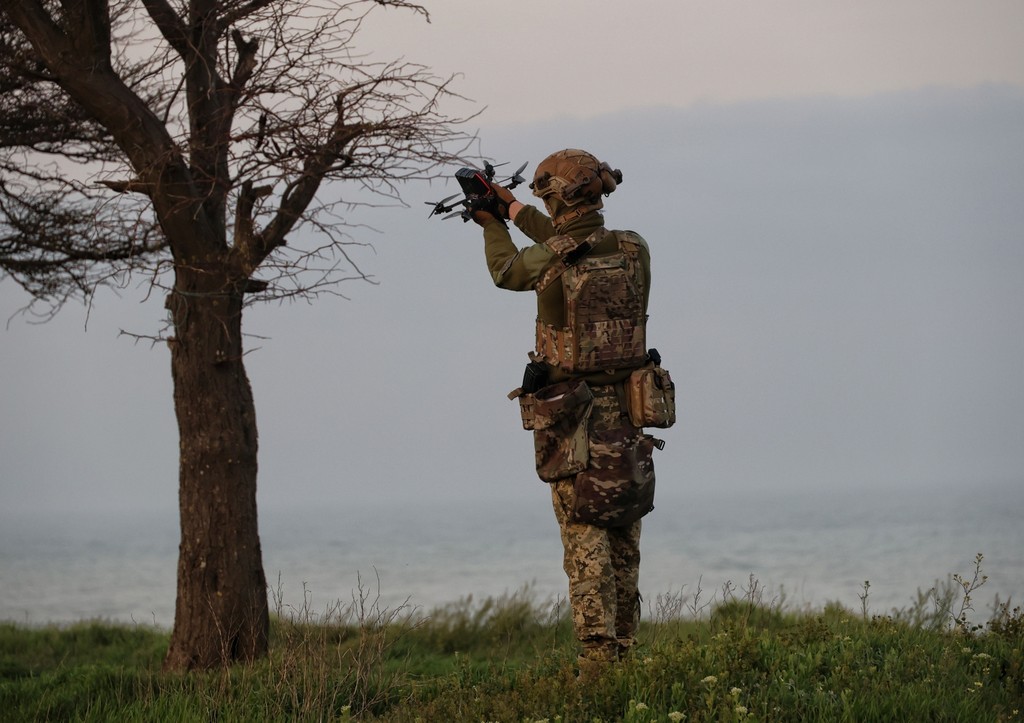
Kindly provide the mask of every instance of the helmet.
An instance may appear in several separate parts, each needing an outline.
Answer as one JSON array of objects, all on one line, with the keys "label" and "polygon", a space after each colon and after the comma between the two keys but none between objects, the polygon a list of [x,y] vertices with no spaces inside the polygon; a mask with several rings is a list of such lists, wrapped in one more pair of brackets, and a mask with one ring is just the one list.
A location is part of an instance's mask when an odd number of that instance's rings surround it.
[{"label": "helmet", "polygon": [[566,149],[552,154],[543,160],[537,167],[533,181],[530,185],[534,195],[542,199],[551,212],[556,226],[570,219],[603,207],[601,196],[611,194],[622,181],[622,173],[585,151],[577,149]]}]

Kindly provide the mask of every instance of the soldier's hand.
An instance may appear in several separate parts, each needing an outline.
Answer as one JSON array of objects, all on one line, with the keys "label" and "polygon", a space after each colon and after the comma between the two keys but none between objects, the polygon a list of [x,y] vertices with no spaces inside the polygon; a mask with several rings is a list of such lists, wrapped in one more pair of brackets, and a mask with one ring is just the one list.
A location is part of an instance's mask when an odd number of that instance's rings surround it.
[{"label": "soldier's hand", "polygon": [[494,215],[489,212],[481,210],[473,211],[472,217],[475,223],[476,223],[482,227],[493,221],[497,220]]},{"label": "soldier's hand", "polygon": [[497,184],[492,184],[491,186],[499,200],[498,209],[504,219],[510,219],[509,213],[511,205],[517,200],[513,194],[509,189]]}]

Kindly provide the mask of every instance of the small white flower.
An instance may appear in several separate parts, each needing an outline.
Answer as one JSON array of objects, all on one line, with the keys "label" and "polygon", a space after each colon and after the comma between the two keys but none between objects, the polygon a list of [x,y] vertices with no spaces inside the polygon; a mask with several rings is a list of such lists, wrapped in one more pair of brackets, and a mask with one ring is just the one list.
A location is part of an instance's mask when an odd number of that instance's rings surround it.
[{"label": "small white flower", "polygon": [[640,702],[635,704],[635,710],[640,711],[644,711],[648,710],[648,706],[644,703]]},{"label": "small white flower", "polygon": [[707,685],[715,685],[718,680],[716,676],[712,675],[709,675],[703,678],[701,682]]},{"label": "small white flower", "polygon": [[740,705],[734,707],[734,712],[738,715],[743,716],[747,715],[748,711],[747,707]]},{"label": "small white flower", "polygon": [[742,689],[738,687],[734,687],[730,689],[730,694],[732,697],[736,697],[740,695],[742,693]]},{"label": "small white flower", "polygon": [[681,712],[677,711],[673,711],[668,714],[668,719],[674,723],[678,723],[685,718],[685,714]]}]

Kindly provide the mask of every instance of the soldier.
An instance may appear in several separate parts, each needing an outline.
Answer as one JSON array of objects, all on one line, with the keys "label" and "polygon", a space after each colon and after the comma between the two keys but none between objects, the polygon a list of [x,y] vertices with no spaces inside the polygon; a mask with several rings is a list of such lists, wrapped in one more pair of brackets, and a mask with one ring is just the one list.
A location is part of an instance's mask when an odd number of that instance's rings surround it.
[{"label": "soldier", "polygon": [[[492,184],[500,202],[494,207],[501,219],[486,211],[476,211],[472,217],[483,228],[486,260],[495,285],[506,290],[538,292],[536,343],[528,373],[545,377],[541,389],[516,389],[523,408],[524,427],[534,430],[538,474],[550,484],[554,510],[560,529],[575,633],[581,648],[580,677],[590,677],[625,655],[634,643],[640,616],[639,574],[641,517],[653,508],[654,479],[650,448],[658,443],[629,418],[626,386],[632,372],[649,364],[645,335],[650,283],[650,258],[647,244],[637,233],[604,229],[602,196],[610,194],[622,180],[622,174],[581,149],[565,149],[540,162],[529,188],[542,200],[548,215],[517,200],[509,189]],[[518,250],[503,219],[510,219],[534,244]]]}]

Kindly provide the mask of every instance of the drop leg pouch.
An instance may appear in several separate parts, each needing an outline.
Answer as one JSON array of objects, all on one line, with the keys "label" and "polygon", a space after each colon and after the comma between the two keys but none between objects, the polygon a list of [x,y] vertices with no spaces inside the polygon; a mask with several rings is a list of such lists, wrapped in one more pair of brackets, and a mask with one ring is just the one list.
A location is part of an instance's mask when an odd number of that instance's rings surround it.
[{"label": "drop leg pouch", "polygon": [[593,432],[590,441],[590,459],[587,468],[577,475],[574,482],[575,500],[573,512],[574,521],[601,527],[615,527],[629,525],[646,515],[654,506],[655,476],[652,456],[655,440],[651,435],[630,433],[626,430],[610,430],[603,432]]},{"label": "drop leg pouch", "polygon": [[539,477],[547,483],[574,475],[587,467],[589,456],[587,433],[587,424],[593,404],[593,395],[584,381],[573,380],[544,387],[533,394],[520,396],[520,404],[529,406],[534,439],[536,469]]}]

